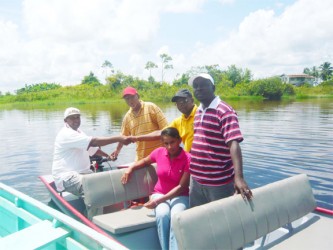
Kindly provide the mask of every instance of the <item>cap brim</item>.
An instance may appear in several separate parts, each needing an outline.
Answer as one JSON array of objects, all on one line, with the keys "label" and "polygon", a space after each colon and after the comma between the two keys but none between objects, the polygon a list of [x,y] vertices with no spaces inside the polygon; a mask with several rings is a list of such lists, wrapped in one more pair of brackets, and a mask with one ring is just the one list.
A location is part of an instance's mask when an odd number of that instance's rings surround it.
[{"label": "cap brim", "polygon": [[193,81],[199,76],[192,76],[188,81],[188,85],[193,87]]},{"label": "cap brim", "polygon": [[175,101],[180,97],[177,96],[173,96],[175,97],[172,97],[171,101],[173,102],[177,102]]}]

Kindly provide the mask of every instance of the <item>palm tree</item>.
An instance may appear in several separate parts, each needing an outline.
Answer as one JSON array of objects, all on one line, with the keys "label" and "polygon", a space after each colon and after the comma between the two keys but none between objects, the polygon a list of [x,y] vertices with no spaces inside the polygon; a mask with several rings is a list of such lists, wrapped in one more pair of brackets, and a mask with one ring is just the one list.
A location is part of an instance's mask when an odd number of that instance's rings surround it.
[{"label": "palm tree", "polygon": [[319,77],[319,72],[316,66],[311,67],[313,68],[304,68],[303,73],[308,75],[313,76],[317,78]]},{"label": "palm tree", "polygon": [[173,69],[173,65],[172,64],[168,64],[171,60],[172,62],[172,57],[164,53],[160,55],[160,57],[162,61],[162,81],[161,81],[163,84],[164,74],[164,69]]},{"label": "palm tree", "polygon": [[322,79],[325,81],[330,79],[332,77],[333,73],[333,68],[329,62],[325,62],[319,67],[321,71],[321,73],[320,74]]},{"label": "palm tree", "polygon": [[109,68],[112,74],[114,72],[112,63],[107,60],[104,60],[106,61],[102,64],[102,68],[106,68],[105,71],[105,80],[107,77],[107,71],[108,71],[107,69]]},{"label": "palm tree", "polygon": [[316,66],[313,66],[311,70],[311,74],[309,74],[315,77],[315,78],[319,78],[320,73]]},{"label": "palm tree", "polygon": [[149,78],[151,78],[151,70],[154,68],[158,68],[158,67],[154,62],[148,61],[146,64],[145,69],[149,70],[149,74],[150,74]]}]

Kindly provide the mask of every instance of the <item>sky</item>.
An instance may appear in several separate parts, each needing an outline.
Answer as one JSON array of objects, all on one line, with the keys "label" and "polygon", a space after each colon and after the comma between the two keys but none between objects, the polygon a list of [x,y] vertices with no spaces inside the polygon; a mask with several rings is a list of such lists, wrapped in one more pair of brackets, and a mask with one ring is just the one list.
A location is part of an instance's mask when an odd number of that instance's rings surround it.
[{"label": "sky", "polygon": [[306,67],[320,66],[324,62],[333,63],[333,0],[171,0],[0,0],[0,90],[2,94],[14,91],[28,85],[46,82],[60,84],[64,86],[80,84],[83,78],[92,71],[101,82],[105,84],[105,76],[111,73],[101,66],[106,60],[112,63],[114,70],[147,80],[150,72],[144,68],[147,62],[152,61],[160,67],[151,71],[153,77],[158,81],[162,79],[161,60],[160,55],[165,53],[171,56],[173,68],[164,72],[164,80],[171,83],[193,67],[218,64],[223,71],[234,64],[238,68],[249,69],[255,79],[284,74],[301,74]]}]

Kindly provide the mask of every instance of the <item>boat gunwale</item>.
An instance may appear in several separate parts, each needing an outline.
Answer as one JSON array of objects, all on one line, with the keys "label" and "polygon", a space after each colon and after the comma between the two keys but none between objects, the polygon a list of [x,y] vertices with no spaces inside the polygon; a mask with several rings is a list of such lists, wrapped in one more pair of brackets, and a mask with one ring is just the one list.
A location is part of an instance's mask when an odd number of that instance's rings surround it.
[{"label": "boat gunwale", "polygon": [[77,210],[64,199],[51,185],[54,182],[49,182],[43,177],[45,176],[39,176],[39,178],[44,184],[47,188],[52,194],[53,195],[57,197],[62,204],[63,205],[71,212],[73,213],[73,215],[77,217],[82,222],[93,229],[102,234],[116,241],[112,236],[108,234],[102,229],[96,225],[90,220]]},{"label": "boat gunwale", "polygon": [[[104,247],[107,246],[112,248],[110,249],[127,249],[127,247],[103,231],[103,233],[98,231],[94,228],[92,228],[88,225],[77,220],[67,215],[62,212],[48,206],[48,205],[41,202],[1,182],[0,183],[0,189],[4,192],[5,196],[1,196],[6,199],[6,196],[12,197],[21,201],[30,205],[28,206],[34,207],[48,217],[44,220],[51,220],[55,227],[62,226],[66,228],[71,228],[71,229],[75,235],[76,231],[79,235],[84,235]],[[82,237],[78,236],[76,237]]]}]

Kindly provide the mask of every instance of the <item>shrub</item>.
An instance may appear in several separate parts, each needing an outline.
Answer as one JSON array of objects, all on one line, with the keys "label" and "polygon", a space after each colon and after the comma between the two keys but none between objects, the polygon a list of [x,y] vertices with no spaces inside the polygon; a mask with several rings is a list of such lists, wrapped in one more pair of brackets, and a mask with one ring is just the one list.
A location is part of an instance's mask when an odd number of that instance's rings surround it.
[{"label": "shrub", "polygon": [[283,94],[290,95],[295,95],[295,87],[291,84],[285,84],[284,87]]},{"label": "shrub", "polygon": [[280,78],[276,77],[262,79],[254,81],[250,84],[249,91],[250,95],[261,96],[265,98],[265,99],[274,100],[279,100],[283,94],[284,87],[282,82],[281,82]]}]

